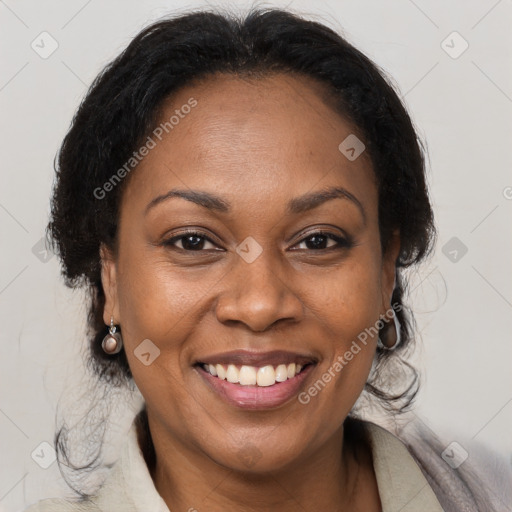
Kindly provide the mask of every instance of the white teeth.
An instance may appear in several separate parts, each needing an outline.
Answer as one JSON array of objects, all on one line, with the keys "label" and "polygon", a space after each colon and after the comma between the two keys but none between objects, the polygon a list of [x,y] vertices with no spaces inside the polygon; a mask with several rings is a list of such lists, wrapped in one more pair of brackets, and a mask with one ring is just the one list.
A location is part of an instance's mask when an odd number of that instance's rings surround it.
[{"label": "white teeth", "polygon": [[239,383],[239,370],[234,365],[230,364],[228,367],[226,374],[226,378],[228,382],[235,383]]},{"label": "white teeth", "polygon": [[239,377],[239,383],[242,385],[257,385],[257,373],[255,368],[250,366],[245,366],[245,365],[240,368]]},{"label": "white teeth", "polygon": [[263,387],[270,386],[275,384],[275,372],[274,368],[270,365],[259,368],[257,374],[257,385]]},{"label": "white teeth", "polygon": [[302,370],[303,366],[299,364],[292,363],[288,364],[280,364],[276,367],[269,365],[258,367],[243,365],[239,369],[236,365],[230,364],[226,367],[220,364],[204,364],[203,368],[213,376],[215,376],[222,380],[226,380],[231,383],[238,384],[245,386],[252,386],[256,385],[262,387],[272,386],[277,382],[283,382],[296,376]]},{"label": "white teeth", "polygon": [[216,369],[217,375],[221,380],[225,380],[226,378],[226,371],[224,367],[222,365],[218,364],[214,366]]},{"label": "white teeth", "polygon": [[285,364],[281,364],[277,366],[275,373],[275,380],[278,382],[282,382],[286,381],[288,377],[287,371],[287,367]]}]

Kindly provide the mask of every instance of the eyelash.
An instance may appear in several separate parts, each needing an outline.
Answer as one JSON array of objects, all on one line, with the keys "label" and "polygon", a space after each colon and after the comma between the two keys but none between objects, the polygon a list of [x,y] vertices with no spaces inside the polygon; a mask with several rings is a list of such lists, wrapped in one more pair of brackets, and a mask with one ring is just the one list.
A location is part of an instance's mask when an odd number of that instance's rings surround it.
[{"label": "eyelash", "polygon": [[[301,249],[304,250],[318,252],[322,252],[334,250],[346,249],[352,247],[353,243],[351,239],[338,236],[330,232],[322,230],[320,230],[309,233],[295,244],[296,245],[300,244],[314,237],[319,235],[327,237],[337,243],[337,245],[321,249]],[[179,251],[187,252],[191,253],[196,252],[204,252],[206,249],[193,250],[189,250],[181,248],[175,246],[175,243],[180,240],[192,236],[202,238],[215,245],[215,242],[203,232],[195,230],[191,230],[189,231],[185,231],[163,242],[163,245],[170,247]]]}]

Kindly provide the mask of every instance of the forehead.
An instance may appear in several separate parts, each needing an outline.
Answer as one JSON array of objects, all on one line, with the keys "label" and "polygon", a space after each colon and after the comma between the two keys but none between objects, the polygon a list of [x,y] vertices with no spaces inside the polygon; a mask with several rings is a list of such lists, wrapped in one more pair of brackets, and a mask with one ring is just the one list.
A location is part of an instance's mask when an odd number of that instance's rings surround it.
[{"label": "forehead", "polygon": [[131,202],[143,196],[148,199],[176,186],[207,190],[226,197],[234,205],[238,201],[267,204],[303,194],[311,190],[331,186],[344,186],[357,196],[368,196],[376,202],[375,180],[369,156],[365,151],[355,160],[349,160],[338,146],[349,137],[363,138],[354,126],[325,102],[325,87],[308,78],[284,74],[277,74],[272,76],[243,78],[230,75],[219,75],[204,79],[194,85],[185,87],[162,104],[154,131],[149,134],[154,142],[153,147],[142,160],[131,177],[123,200]]}]

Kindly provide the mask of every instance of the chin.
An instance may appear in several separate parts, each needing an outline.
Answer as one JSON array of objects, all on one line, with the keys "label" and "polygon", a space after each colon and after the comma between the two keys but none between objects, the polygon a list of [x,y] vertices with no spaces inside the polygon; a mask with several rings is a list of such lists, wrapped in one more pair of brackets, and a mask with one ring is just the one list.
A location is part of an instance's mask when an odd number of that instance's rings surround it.
[{"label": "chin", "polygon": [[[270,433],[262,436],[259,440],[253,436],[249,435],[238,443],[225,444],[223,451],[218,450],[214,453],[206,451],[207,455],[218,464],[230,470],[241,473],[258,474],[262,475],[282,471],[292,465],[296,464],[304,447],[303,439],[305,435],[291,435],[289,430],[283,431],[285,435],[276,437],[269,442]],[[230,435],[223,432],[224,441]],[[274,424],[272,430],[277,429]]]}]

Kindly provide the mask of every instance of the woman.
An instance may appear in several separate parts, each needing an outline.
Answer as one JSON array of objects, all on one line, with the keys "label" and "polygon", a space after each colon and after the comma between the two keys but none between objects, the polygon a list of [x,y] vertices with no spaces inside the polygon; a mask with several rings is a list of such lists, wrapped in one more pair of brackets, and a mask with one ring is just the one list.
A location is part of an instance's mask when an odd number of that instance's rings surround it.
[{"label": "woman", "polygon": [[[476,490],[476,476],[449,468],[432,440],[422,439],[410,447],[376,424],[357,419],[353,406],[365,390],[396,414],[410,405],[418,388],[416,374],[401,358],[413,341],[412,323],[402,300],[404,286],[402,270],[423,260],[432,248],[435,229],[426,185],[423,153],[407,111],[376,65],[330,29],[279,10],[258,10],[241,19],[201,11],[157,23],[145,29],[96,79],[76,115],[60,151],[49,231],[62,260],[64,276],[70,286],[86,285],[91,289],[91,355],[96,376],[114,389],[135,384],[146,401],[130,428],[122,454],[100,489],[91,496],[78,487],[79,501],[45,500],[29,511],[276,510],[390,511],[495,510],[485,489]],[[68,460],[63,429],[55,440],[62,460]]]}]

